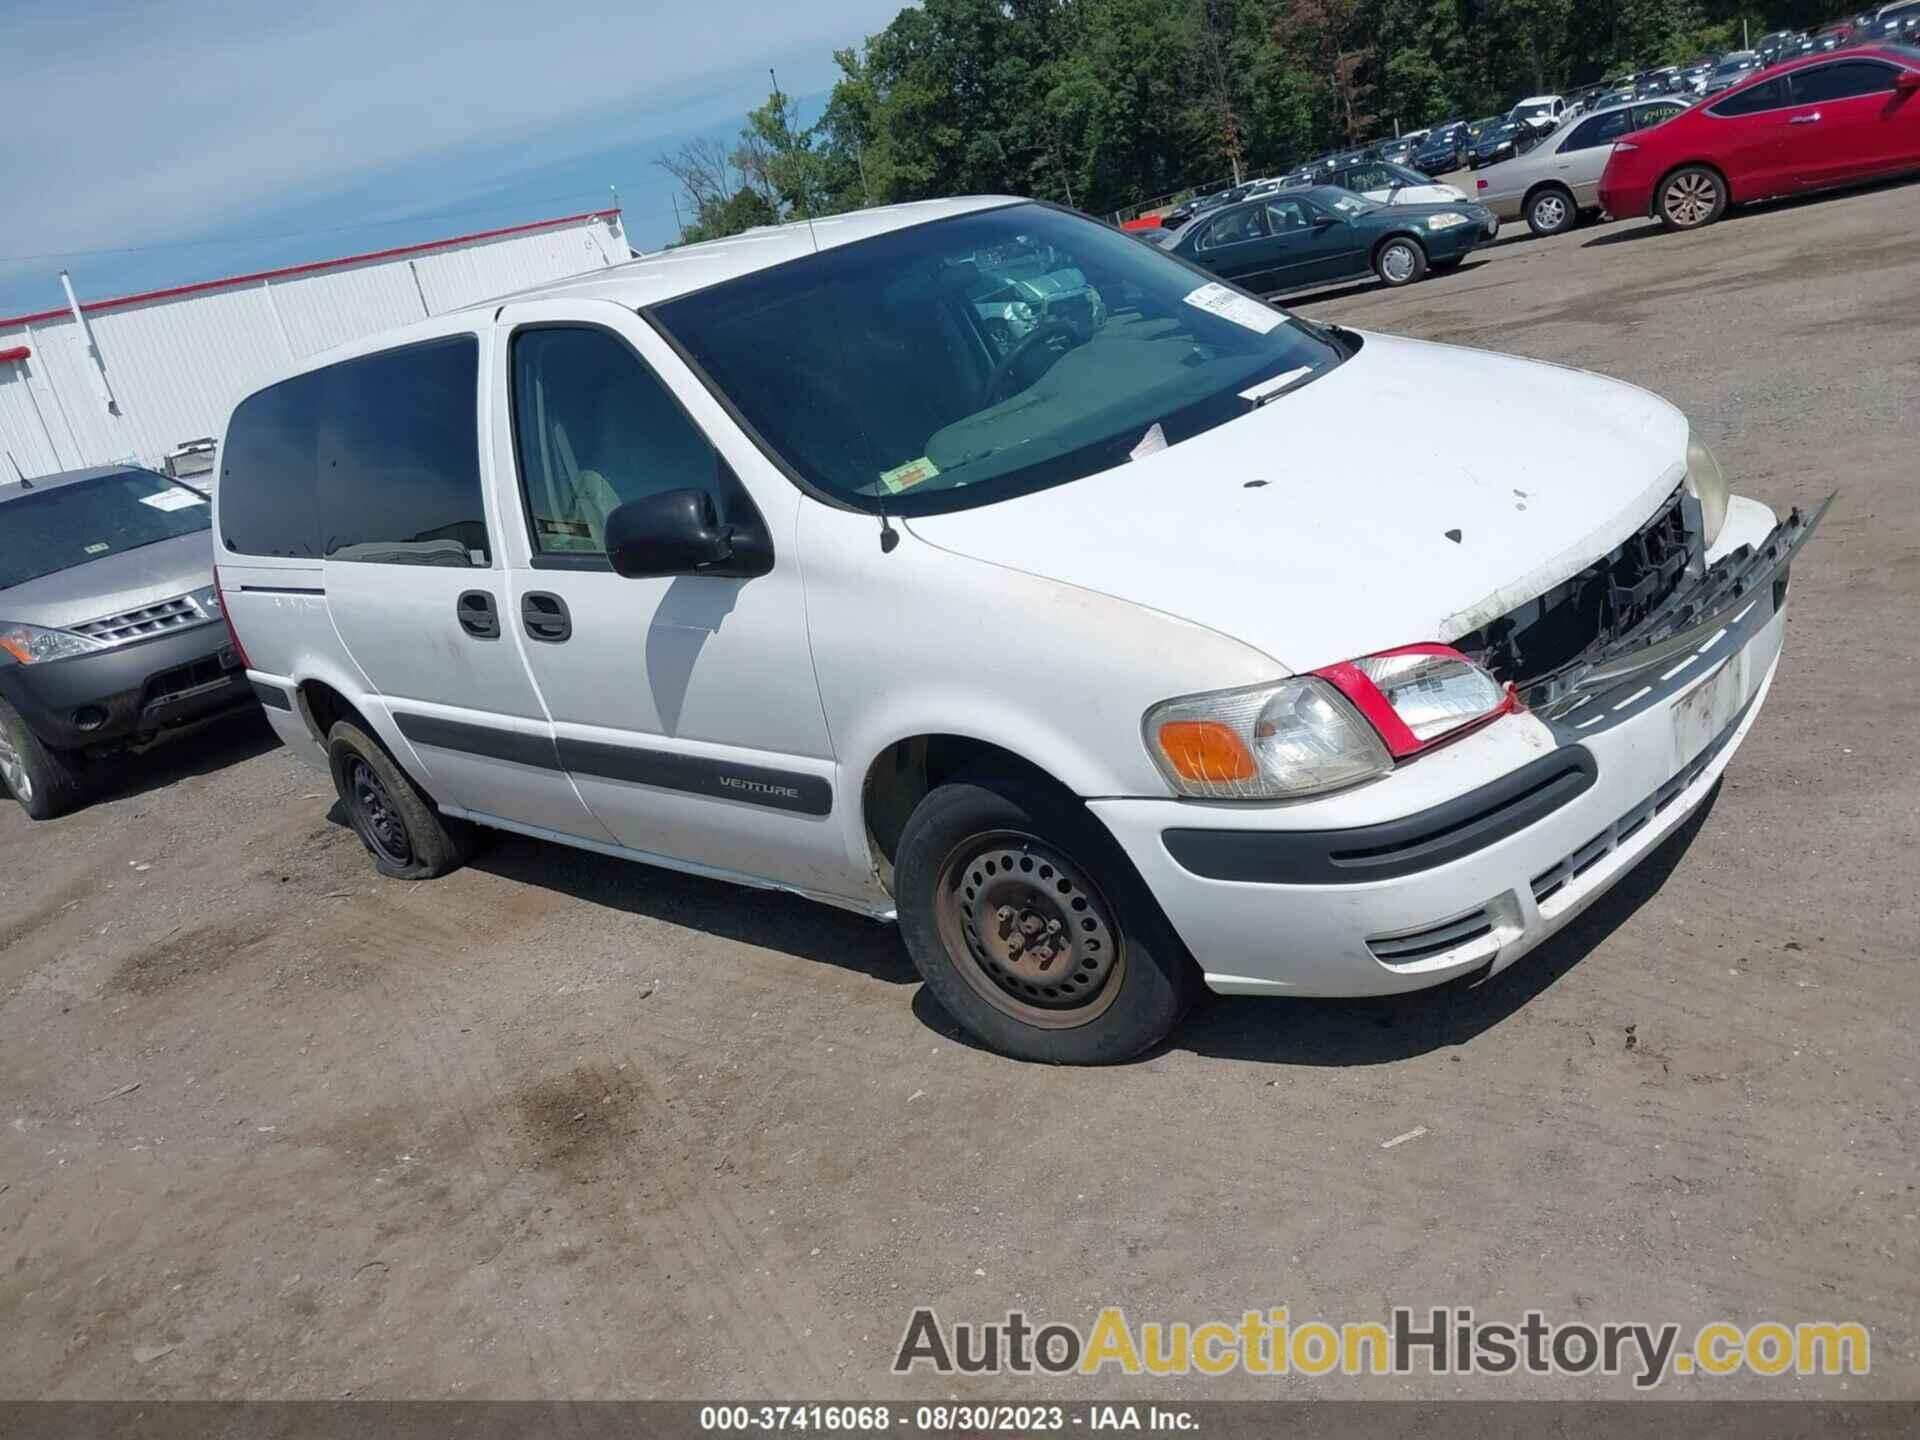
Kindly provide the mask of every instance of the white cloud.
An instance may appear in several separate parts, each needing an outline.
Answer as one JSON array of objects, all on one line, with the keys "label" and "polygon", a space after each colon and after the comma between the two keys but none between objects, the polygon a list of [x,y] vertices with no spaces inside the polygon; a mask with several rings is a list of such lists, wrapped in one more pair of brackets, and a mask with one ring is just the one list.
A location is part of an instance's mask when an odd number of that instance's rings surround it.
[{"label": "white cloud", "polygon": [[420,176],[423,194],[439,205],[459,200],[432,187],[440,160],[497,151],[502,166],[523,169],[739,114],[759,67],[805,59],[816,65],[885,24],[902,0],[699,0],[671,4],[653,0],[477,0],[439,6],[416,0],[345,0],[304,6],[139,0],[120,8],[69,6],[0,15],[0,52],[13,58],[4,87],[17,125],[0,158],[0,190],[9,202],[5,254],[87,250],[202,233],[348,188],[380,172]]}]

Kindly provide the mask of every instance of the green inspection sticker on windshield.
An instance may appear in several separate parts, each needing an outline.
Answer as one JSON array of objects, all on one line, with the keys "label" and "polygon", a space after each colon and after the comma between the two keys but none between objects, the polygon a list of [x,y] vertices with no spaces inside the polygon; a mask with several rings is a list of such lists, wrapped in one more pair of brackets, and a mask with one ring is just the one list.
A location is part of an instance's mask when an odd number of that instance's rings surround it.
[{"label": "green inspection sticker on windshield", "polygon": [[939,474],[938,467],[928,458],[924,456],[880,474],[880,479],[890,492],[896,494]]},{"label": "green inspection sticker on windshield", "polygon": [[96,542],[84,546],[84,554],[93,555],[106,552],[111,546],[105,542]]}]

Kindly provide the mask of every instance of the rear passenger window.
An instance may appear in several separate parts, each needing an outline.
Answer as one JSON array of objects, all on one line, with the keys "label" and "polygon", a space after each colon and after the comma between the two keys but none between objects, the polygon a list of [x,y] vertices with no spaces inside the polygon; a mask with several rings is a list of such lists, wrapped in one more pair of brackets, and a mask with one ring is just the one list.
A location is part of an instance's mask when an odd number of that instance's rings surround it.
[{"label": "rear passenger window", "polygon": [[478,455],[477,416],[478,346],[469,334],[344,362],[329,368],[317,441],[320,510],[327,558],[340,561],[461,567],[490,565]]},{"label": "rear passenger window", "polygon": [[549,327],[518,331],[512,345],[514,435],[519,474],[535,555],[605,556],[605,519],[619,504],[669,490],[699,487],[713,495],[718,513],[727,513],[716,451],[661,381],[630,347],[609,332],[585,327]]},{"label": "rear passenger window", "polygon": [[1796,72],[1790,76],[1794,104],[1825,102],[1891,91],[1894,87],[1894,72],[1892,67],[1865,60],[1852,60]]},{"label": "rear passenger window", "polygon": [[320,557],[315,491],[315,435],[324,372],[295,377],[245,399],[232,414],[221,452],[218,503],[222,542],[228,550],[243,555],[309,559]]},{"label": "rear passenger window", "polygon": [[1781,76],[1752,86],[1735,94],[1711,107],[1711,114],[1721,117],[1734,117],[1787,107],[1791,102],[1788,92],[1787,77]]},{"label": "rear passenger window", "polygon": [[1612,142],[1629,131],[1631,111],[1622,109],[1593,117],[1576,126],[1562,145],[1559,153],[1569,153]]}]

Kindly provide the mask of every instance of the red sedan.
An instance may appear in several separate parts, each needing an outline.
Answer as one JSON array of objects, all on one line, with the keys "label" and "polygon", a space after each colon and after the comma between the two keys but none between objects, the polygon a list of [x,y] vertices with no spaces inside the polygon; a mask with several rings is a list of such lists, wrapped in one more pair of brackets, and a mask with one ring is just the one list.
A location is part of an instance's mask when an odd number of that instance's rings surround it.
[{"label": "red sedan", "polygon": [[1904,45],[1878,45],[1837,51],[1773,67],[1650,130],[1616,144],[1600,184],[1599,201],[1616,218],[1651,215],[1673,230],[1693,229],[1720,219],[1730,204],[1864,181],[1920,168],[1920,49]]}]

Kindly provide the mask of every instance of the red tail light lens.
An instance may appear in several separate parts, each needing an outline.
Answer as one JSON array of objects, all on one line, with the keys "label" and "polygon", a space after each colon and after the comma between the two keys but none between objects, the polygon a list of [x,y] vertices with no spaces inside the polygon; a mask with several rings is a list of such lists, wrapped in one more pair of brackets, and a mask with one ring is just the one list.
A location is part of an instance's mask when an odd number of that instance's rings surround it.
[{"label": "red tail light lens", "polygon": [[214,568],[214,578],[215,590],[231,645],[243,669],[253,669],[252,665],[232,619],[230,604],[224,590],[217,564]]},{"label": "red tail light lens", "polygon": [[1449,646],[1425,644],[1395,649],[1313,672],[1336,686],[1372,724],[1396,760],[1417,754],[1521,708],[1511,686],[1503,687],[1492,675]]},{"label": "red tail light lens", "polygon": [[1476,182],[1478,190],[1484,190],[1488,188],[1488,182],[1484,179],[1478,179]]}]

